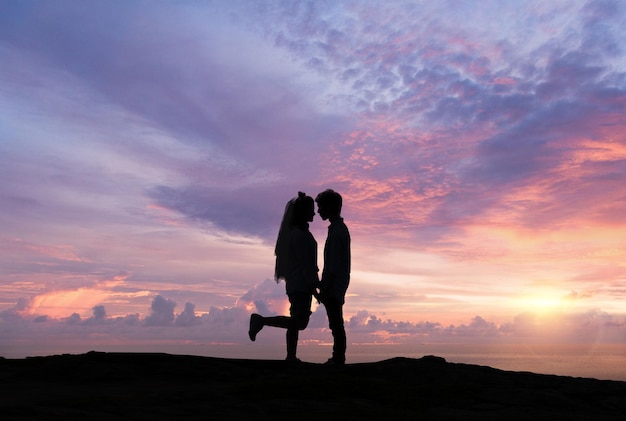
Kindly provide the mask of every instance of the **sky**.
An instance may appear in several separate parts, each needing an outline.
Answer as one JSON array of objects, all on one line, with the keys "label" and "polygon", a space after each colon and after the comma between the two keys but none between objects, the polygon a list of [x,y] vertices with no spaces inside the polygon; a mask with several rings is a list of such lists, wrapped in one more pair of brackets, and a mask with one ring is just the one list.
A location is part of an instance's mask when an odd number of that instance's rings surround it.
[{"label": "sky", "polygon": [[[284,343],[284,333],[266,328],[252,345],[246,335],[250,313],[288,314],[284,285],[273,281],[274,245],[285,203],[301,190],[312,196],[329,187],[343,194],[343,215],[352,236],[352,275],[344,311],[350,348],[375,344],[552,342],[626,345],[626,3],[617,0],[345,1],[63,1],[7,0],[0,2],[0,355],[16,357],[69,349],[143,345],[182,353],[205,346],[242,345],[252,358],[262,346]],[[306,345],[332,342],[323,309],[315,305],[309,329],[301,336]],[[320,269],[327,224],[316,216],[310,227],[318,243]]]}]

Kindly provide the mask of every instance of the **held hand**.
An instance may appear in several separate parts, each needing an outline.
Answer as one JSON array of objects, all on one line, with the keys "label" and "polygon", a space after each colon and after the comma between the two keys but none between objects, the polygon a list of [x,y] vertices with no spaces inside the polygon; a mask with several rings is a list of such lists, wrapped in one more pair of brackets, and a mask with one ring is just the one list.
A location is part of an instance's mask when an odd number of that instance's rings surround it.
[{"label": "held hand", "polygon": [[314,288],[313,294],[318,304],[320,304],[322,303],[320,293],[315,289]]}]

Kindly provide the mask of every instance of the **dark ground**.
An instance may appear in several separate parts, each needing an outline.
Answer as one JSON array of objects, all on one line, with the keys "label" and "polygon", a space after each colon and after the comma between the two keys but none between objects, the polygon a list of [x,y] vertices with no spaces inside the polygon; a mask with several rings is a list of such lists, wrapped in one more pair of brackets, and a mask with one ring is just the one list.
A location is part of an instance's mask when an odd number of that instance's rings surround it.
[{"label": "dark ground", "polygon": [[504,371],[482,366],[448,363],[442,358],[429,356],[419,359],[396,358],[376,363],[350,364],[343,367],[330,367],[309,363],[292,364],[282,361],[225,359],[163,354],[89,352],[82,355],[67,355],[18,359],[0,359],[0,420],[76,419],[87,420],[173,420],[177,419],[334,420],[393,420],[397,419],[426,420],[626,420],[626,382],[607,381]]}]

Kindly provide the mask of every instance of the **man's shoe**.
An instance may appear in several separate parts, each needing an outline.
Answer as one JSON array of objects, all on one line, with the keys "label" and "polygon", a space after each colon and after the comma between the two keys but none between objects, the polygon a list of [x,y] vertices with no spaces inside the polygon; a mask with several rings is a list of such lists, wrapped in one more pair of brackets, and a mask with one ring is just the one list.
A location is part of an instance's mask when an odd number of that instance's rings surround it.
[{"label": "man's shoe", "polygon": [[251,341],[255,341],[256,337],[256,336],[262,329],[264,325],[263,322],[263,318],[260,314],[253,313],[250,318],[249,331],[249,337]]},{"label": "man's shoe", "polygon": [[289,355],[286,359],[287,362],[292,363],[301,363],[301,360],[296,357],[289,357]]},{"label": "man's shoe", "polygon": [[329,358],[324,364],[324,365],[331,366],[341,366],[345,365],[345,361],[339,360],[333,358]]}]

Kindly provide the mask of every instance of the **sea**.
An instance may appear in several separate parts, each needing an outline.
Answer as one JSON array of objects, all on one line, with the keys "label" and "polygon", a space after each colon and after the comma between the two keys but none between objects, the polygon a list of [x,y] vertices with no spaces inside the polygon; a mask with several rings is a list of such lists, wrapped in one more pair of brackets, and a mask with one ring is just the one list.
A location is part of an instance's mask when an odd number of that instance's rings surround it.
[{"label": "sea", "polygon": [[[524,372],[574,377],[594,378],[604,380],[626,381],[626,345],[618,344],[587,345],[505,344],[427,344],[407,346],[400,345],[360,344],[348,348],[347,363],[364,363],[381,361],[395,357],[418,358],[429,355],[443,357],[447,362],[487,366],[507,371]],[[232,358],[280,359],[284,353],[284,346],[264,345],[259,347],[223,346],[213,346],[206,349],[202,354],[209,356]],[[324,362],[332,353],[332,345],[299,345],[298,356],[304,361],[318,363]]]},{"label": "sea", "polygon": [[[521,344],[491,345],[463,344],[433,344],[420,346],[421,350],[406,350],[398,349],[398,355],[413,358],[419,358],[425,355],[436,355],[444,358],[449,362],[488,366],[508,371],[528,372],[576,377],[582,377],[609,380],[626,381],[626,345],[548,345],[544,344],[536,345]],[[355,359],[376,360],[381,350],[376,350],[369,352],[362,346],[359,350],[355,350]]]}]

